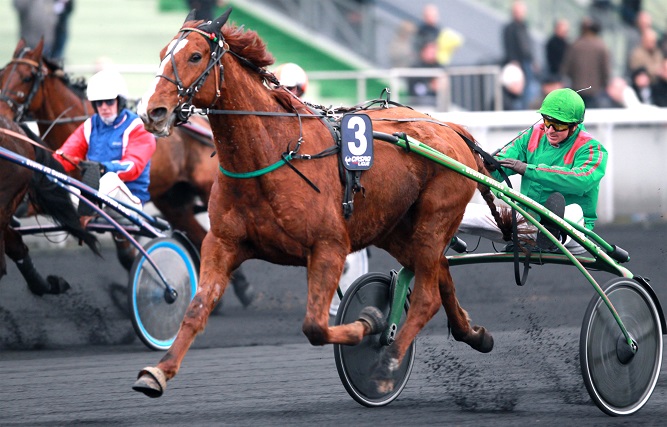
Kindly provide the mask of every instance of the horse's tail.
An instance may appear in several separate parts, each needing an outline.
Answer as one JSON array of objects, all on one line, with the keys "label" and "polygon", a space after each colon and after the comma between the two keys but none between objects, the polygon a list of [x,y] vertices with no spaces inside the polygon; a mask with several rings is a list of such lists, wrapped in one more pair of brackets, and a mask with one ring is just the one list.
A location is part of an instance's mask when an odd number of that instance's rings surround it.
[{"label": "horse's tail", "polygon": [[[503,235],[503,240],[508,241],[512,240],[512,215],[511,210],[499,208],[495,203],[495,198],[489,187],[481,183],[477,183],[477,187],[488,206],[497,224]],[[484,165],[482,158],[477,155],[475,156],[478,172],[482,173],[490,177],[492,177]]]},{"label": "horse's tail", "polygon": [[[85,243],[96,255],[101,256],[99,241],[93,234],[85,230],[80,223],[78,214],[71,200],[69,192],[57,184],[47,179],[44,174],[36,172],[33,175],[30,185],[30,193],[34,204],[40,208],[45,214],[49,216],[58,224],[64,227],[71,235]],[[64,174],[66,173],[62,165],[51,156],[47,151],[40,149],[36,149],[35,152],[37,162]]]},{"label": "horse's tail", "polygon": [[[512,240],[512,215],[511,210],[505,209],[500,209],[495,203],[495,198],[489,187],[479,182],[478,181],[477,187],[490,210],[495,221],[503,235],[503,240],[508,241]],[[493,178],[485,166],[482,158],[470,144],[477,145],[472,135],[462,126],[449,123],[449,125],[465,140],[474,155],[478,172]]]}]

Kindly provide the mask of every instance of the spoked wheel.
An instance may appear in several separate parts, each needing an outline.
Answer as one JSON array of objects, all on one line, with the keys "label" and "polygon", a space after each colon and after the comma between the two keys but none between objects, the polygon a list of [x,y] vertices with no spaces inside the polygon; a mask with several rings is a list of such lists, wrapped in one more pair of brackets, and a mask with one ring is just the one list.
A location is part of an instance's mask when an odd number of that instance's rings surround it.
[{"label": "spoked wheel", "polygon": [[[370,379],[374,365],[378,362],[384,346],[380,342],[381,333],[370,336],[366,336],[362,342],[356,346],[334,345],[334,353],[336,366],[341,380],[347,391],[355,401],[367,407],[374,407],[387,405],[397,398],[406,385],[414,363],[415,351],[416,346],[414,341],[408,348],[400,367],[394,371],[393,376],[395,386],[392,391],[384,392],[378,391],[375,382]],[[362,309],[367,306],[373,306],[379,309],[387,316],[390,308],[390,293],[391,279],[389,275],[380,273],[369,273],[358,278],[346,292],[340,304],[335,321],[336,325],[351,323],[357,320]],[[404,314],[399,325],[399,330],[405,320]],[[409,306],[406,302],[405,313]]]},{"label": "spoked wheel", "polygon": [[632,414],[640,410],[650,397],[657,382],[661,366],[663,346],[660,315],[652,298],[643,287],[633,280],[625,278],[616,278],[607,283],[605,292],[639,350],[633,353],[614,317],[600,296],[596,295],[591,301],[585,314],[580,337],[580,361],[583,378],[591,398],[602,411],[613,416]]},{"label": "spoked wheel", "polygon": [[174,302],[165,293],[165,285],[149,261],[143,256],[137,256],[131,270],[128,296],[131,317],[134,328],[140,339],[150,348],[156,350],[167,350],[174,341],[187,308],[196,292],[198,281],[198,269],[192,254],[176,239],[168,237],[162,237],[151,240],[145,247],[146,251],[177,294]]}]

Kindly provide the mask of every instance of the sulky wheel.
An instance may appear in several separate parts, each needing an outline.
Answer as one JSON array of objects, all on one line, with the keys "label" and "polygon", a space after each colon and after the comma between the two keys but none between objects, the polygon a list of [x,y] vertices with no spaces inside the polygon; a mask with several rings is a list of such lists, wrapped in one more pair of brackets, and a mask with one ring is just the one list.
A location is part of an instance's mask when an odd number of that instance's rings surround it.
[{"label": "sulky wheel", "polygon": [[140,339],[150,348],[156,350],[167,350],[173,342],[179,329],[186,310],[196,292],[198,281],[198,269],[192,254],[178,240],[168,237],[160,237],[151,240],[144,248],[177,294],[175,301],[171,301],[165,294],[165,286],[153,267],[143,255],[137,257],[131,270],[128,296],[129,300],[130,313],[135,330]]},{"label": "sulky wheel", "polygon": [[661,366],[663,345],[660,315],[653,300],[647,291],[634,280],[626,278],[615,278],[607,283],[605,292],[638,349],[633,353],[614,317],[600,296],[596,295],[591,301],[585,314],[580,337],[580,361],[583,378],[591,398],[602,411],[613,416],[633,414],[643,407],[650,397],[657,382]]},{"label": "sulky wheel", "polygon": [[[398,397],[406,385],[414,363],[415,351],[416,346],[414,340],[407,350],[400,367],[394,371],[394,390],[386,392],[378,392],[375,382],[371,380],[373,368],[378,361],[382,353],[383,346],[380,342],[381,333],[376,335],[366,336],[362,342],[356,346],[334,345],[334,353],[336,366],[343,385],[354,400],[363,405],[369,407],[383,406],[388,404]],[[351,323],[357,320],[362,309],[367,306],[373,306],[379,309],[387,316],[389,312],[391,279],[389,275],[380,273],[369,273],[358,278],[346,292],[340,304],[335,321],[336,325]],[[405,320],[405,313],[399,325],[399,330]],[[409,306],[406,301],[405,312]]]}]

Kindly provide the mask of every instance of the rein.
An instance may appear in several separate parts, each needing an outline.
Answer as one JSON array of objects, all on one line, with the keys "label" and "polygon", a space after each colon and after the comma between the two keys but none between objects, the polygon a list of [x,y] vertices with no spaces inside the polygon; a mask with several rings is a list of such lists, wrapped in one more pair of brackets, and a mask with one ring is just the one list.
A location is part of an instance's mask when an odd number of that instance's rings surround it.
[{"label": "rein", "polygon": [[[219,164],[219,169],[223,175],[233,178],[241,179],[254,178],[267,174],[285,165],[289,167],[310,185],[315,191],[320,192],[319,188],[290,162],[295,159],[309,159],[318,158],[333,154],[339,150],[337,146],[331,147],[315,155],[297,154],[303,142],[303,134],[302,117],[322,119],[327,116],[320,114],[300,114],[292,104],[293,112],[276,112],[258,111],[224,110],[209,108],[198,108],[192,105],[192,100],[199,91],[213,69],[215,74],[215,86],[216,94],[211,106],[218,100],[221,94],[221,86],[224,79],[224,68],[221,60],[225,53],[229,52],[253,71],[261,75],[264,79],[276,84],[280,84],[276,77],[271,73],[257,66],[245,58],[230,50],[221,34],[205,31],[199,28],[185,27],[180,30],[181,34],[170,52],[174,78],[161,74],[157,76],[165,79],[177,87],[179,103],[175,110],[177,119],[175,126],[185,123],[192,114],[207,115],[211,114],[268,116],[279,117],[297,117],[299,122],[299,135],[294,149],[290,149],[291,143],[288,143],[286,151],[281,154],[280,160],[264,168],[255,171],[238,173],[226,170]],[[187,89],[178,75],[177,66],[173,50],[188,32],[194,32],[201,35],[209,41],[211,48],[211,57],[208,64],[202,73]]]},{"label": "rein", "polygon": [[[46,151],[51,153],[55,153],[54,151],[43,145],[36,142],[22,134],[16,132],[5,128],[0,128],[0,133],[3,133],[11,137],[21,140]],[[57,154],[73,165],[78,168],[78,165],[72,160],[62,153]]]}]

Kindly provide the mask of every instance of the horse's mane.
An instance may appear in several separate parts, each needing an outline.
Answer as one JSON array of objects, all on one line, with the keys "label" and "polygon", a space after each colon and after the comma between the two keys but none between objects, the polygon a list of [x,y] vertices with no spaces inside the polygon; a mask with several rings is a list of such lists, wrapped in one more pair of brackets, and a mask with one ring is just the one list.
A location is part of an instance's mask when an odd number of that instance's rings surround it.
[{"label": "horse's mane", "polygon": [[80,98],[85,99],[86,95],[87,81],[82,77],[72,78],[71,75],[65,72],[61,64],[56,60],[50,59],[46,57],[42,57],[43,61],[50,73],[58,78]]},{"label": "horse's mane", "polygon": [[251,30],[245,30],[243,26],[227,25],[223,27],[222,32],[225,40],[228,44],[233,52],[246,59],[258,67],[262,68],[273,64],[275,60],[272,54],[267,51],[266,45],[255,31]]}]

